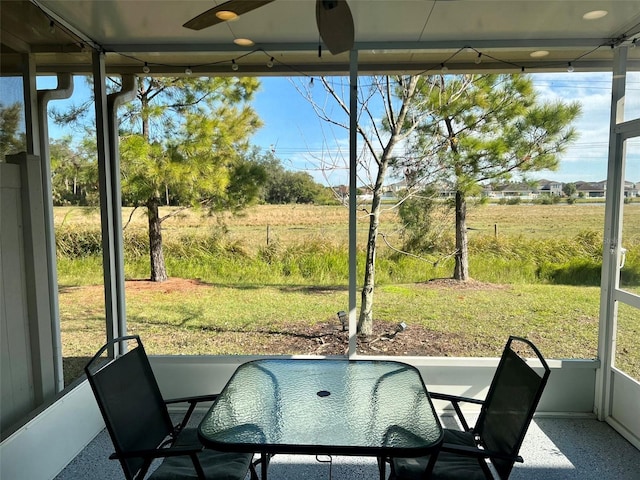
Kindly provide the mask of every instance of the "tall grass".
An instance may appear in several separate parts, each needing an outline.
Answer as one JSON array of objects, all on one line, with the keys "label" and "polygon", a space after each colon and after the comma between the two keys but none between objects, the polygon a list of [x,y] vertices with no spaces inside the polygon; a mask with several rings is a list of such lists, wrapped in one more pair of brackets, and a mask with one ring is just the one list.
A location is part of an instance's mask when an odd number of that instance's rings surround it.
[{"label": "tall grass", "polygon": [[[252,248],[236,241],[231,242],[219,232],[194,232],[165,235],[164,252],[170,276],[198,279],[207,282],[239,285],[258,284],[346,285],[348,281],[348,251],[346,246],[314,240],[292,245],[287,245],[275,242],[257,249],[257,253],[252,253]],[[529,283],[534,284],[546,283],[576,285],[599,285],[602,253],[602,235],[592,231],[584,231],[571,238],[527,238],[523,235],[498,237],[487,235],[473,237],[469,243],[471,277],[480,281],[511,284]],[[59,274],[67,284],[95,283],[99,279],[101,243],[99,231],[93,228],[57,230]],[[451,276],[453,261],[450,254],[438,253],[420,256],[403,254],[389,249],[381,249],[376,263],[376,284],[419,282]],[[148,240],[143,232],[126,233],[124,240],[125,260],[125,273],[131,278],[144,278],[149,275],[148,256]],[[630,286],[640,282],[640,244],[627,244],[627,258],[621,281]],[[358,271],[364,271],[364,248],[358,250]],[[443,242],[442,246],[445,252],[453,251],[454,247]]]},{"label": "tall grass", "polygon": [[58,280],[61,287],[77,286],[96,285],[102,284],[103,280],[103,272],[102,257],[98,255],[93,255],[77,258],[64,257],[59,255],[57,260]]}]

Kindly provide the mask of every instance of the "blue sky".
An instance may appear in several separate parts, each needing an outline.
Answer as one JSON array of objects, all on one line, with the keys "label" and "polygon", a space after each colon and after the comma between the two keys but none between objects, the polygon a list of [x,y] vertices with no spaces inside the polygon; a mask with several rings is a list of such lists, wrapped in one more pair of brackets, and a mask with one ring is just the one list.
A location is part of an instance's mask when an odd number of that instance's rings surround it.
[{"label": "blue sky", "polygon": [[[348,156],[347,132],[341,128],[329,125],[319,119],[306,99],[295,89],[294,82],[310,82],[305,78],[263,77],[261,81],[262,87],[256,96],[253,105],[265,125],[253,136],[252,142],[264,149],[272,149],[287,169],[307,171],[318,181],[330,184],[346,183],[348,175],[345,167]],[[580,135],[563,156],[558,171],[543,171],[535,173],[531,177],[567,182],[578,181],[600,181],[606,178],[611,90],[611,74],[607,73],[574,73],[532,74],[535,86],[542,99],[578,100],[582,105],[582,115],[575,125]],[[625,118],[640,118],[640,74],[630,73],[628,79]],[[628,146],[626,179],[636,182],[640,181],[640,142],[635,141]],[[83,79],[78,78],[72,100],[78,102],[87,97],[88,91]],[[38,84],[39,88],[52,88],[56,81],[40,80]],[[51,125],[51,137],[59,137],[65,132]],[[321,88],[316,80],[314,90],[318,98],[323,98]],[[337,168],[322,168],[331,163]],[[56,108],[61,108],[63,104],[56,102]]]},{"label": "blue sky", "polygon": [[[555,172],[539,172],[537,176],[568,182],[577,180],[592,181],[600,181],[606,178],[611,97],[611,73],[575,73],[561,74],[541,74],[534,76],[534,83],[541,96],[548,99],[558,98],[581,101],[582,114],[576,125],[580,138],[568,148],[561,161],[559,169]],[[640,118],[640,76],[636,73],[630,73],[627,82],[627,93],[625,105],[625,119]],[[640,181],[640,144],[637,139],[629,142],[628,149],[626,179],[636,182]]]},{"label": "blue sky", "polygon": [[[264,126],[253,139],[265,148],[274,145],[276,154],[290,168],[308,171],[320,179],[318,155],[334,159],[341,154],[348,157],[347,134],[339,128],[331,127],[319,120],[308,103],[293,87],[290,78],[264,78],[262,91],[257,95],[255,107],[263,120]],[[582,115],[575,125],[580,134],[578,140],[568,148],[561,161],[558,170],[536,172],[532,177],[566,182],[579,181],[600,181],[606,179],[611,92],[611,74],[607,73],[575,73],[533,74],[534,84],[542,99],[578,100],[582,105]],[[627,83],[626,118],[640,118],[640,75],[630,74]],[[640,181],[640,149],[635,141],[629,149],[627,179],[635,182]],[[333,172],[333,177],[341,175],[346,179],[346,172]]]}]

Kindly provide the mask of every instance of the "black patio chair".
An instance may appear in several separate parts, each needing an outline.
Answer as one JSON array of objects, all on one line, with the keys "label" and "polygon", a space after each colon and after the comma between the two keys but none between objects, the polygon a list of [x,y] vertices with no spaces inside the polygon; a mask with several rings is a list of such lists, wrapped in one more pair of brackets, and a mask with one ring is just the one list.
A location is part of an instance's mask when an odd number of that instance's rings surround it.
[{"label": "black patio chair", "polygon": [[[217,394],[168,400],[163,399],[142,343],[138,335],[117,338],[105,344],[85,366],[85,371],[115,449],[110,458],[119,460],[127,480],[144,479],[155,459],[164,459],[148,478],[156,480],[187,479],[243,480],[250,470],[252,480],[258,480],[252,461],[253,454],[222,452],[205,449],[200,442],[195,428],[185,428],[198,402],[215,400]],[[189,404],[186,413],[180,422],[174,426],[166,405],[177,403]],[[138,344],[116,359],[108,360],[100,356],[116,344]]]},{"label": "black patio chair", "polygon": [[[550,374],[550,370],[545,360],[533,343],[526,339],[511,336],[508,340],[486,397],[484,401],[470,398],[436,393],[431,393],[432,399],[450,401],[459,420],[463,430],[445,429],[443,445],[435,460],[429,457],[387,459],[391,465],[390,480],[434,479],[439,480],[480,480],[496,478],[507,480],[515,463],[524,461],[518,453]],[[480,404],[481,409],[474,428],[470,428],[462,412],[461,403]],[[538,373],[515,349],[532,351],[541,363],[542,373]]]}]

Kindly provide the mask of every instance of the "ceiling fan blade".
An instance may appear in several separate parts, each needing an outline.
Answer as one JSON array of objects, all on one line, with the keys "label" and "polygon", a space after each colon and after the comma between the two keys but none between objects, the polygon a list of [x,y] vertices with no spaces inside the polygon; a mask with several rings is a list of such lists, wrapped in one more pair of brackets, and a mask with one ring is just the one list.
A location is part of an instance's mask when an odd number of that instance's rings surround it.
[{"label": "ceiling fan blade", "polygon": [[246,13],[263,6],[274,1],[275,0],[230,0],[208,10],[188,21],[182,26],[195,30],[199,30],[224,22],[225,20],[218,18],[217,13],[223,11],[230,11],[239,16]]},{"label": "ceiling fan blade", "polygon": [[346,0],[316,0],[316,20],[320,36],[330,52],[334,55],[350,50],[353,46],[354,42],[354,26],[352,14]]}]

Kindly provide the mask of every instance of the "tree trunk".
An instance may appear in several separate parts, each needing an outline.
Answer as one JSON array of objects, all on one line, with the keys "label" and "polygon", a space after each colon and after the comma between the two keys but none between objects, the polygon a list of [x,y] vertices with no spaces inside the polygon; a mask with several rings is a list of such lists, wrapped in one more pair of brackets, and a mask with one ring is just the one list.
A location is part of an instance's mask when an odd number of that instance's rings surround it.
[{"label": "tree trunk", "polygon": [[368,235],[364,281],[361,296],[361,308],[357,328],[357,335],[368,336],[373,335],[373,303],[375,279],[375,266],[378,230],[379,226],[380,204],[380,196],[374,193],[373,208],[370,217],[370,223]]},{"label": "tree trunk", "polygon": [[[139,98],[141,103],[142,121],[142,135],[145,140],[149,141],[149,132],[150,128],[149,121],[149,100],[147,91],[140,92],[141,89],[139,87]],[[144,80],[140,79],[139,86],[144,84]]]},{"label": "tree trunk", "polygon": [[382,162],[379,168],[375,187],[374,188],[368,235],[364,282],[361,294],[361,308],[357,328],[357,334],[363,336],[369,336],[373,334],[373,301],[375,281],[375,267],[377,244],[377,239],[379,227],[382,196],[382,186],[386,173],[386,162]]},{"label": "tree trunk", "polygon": [[148,200],[147,204],[149,228],[149,243],[150,255],[151,277],[151,281],[156,282],[163,282],[167,280],[167,276],[164,258],[163,254],[162,241],[161,224],[159,214],[159,203],[158,199],[154,198]]},{"label": "tree trunk", "polygon": [[455,207],[456,248],[454,273],[453,278],[457,280],[464,281],[469,280],[468,251],[468,242],[466,224],[466,200],[463,192],[456,190]]},{"label": "tree trunk", "polygon": [[[160,202],[159,198],[150,198],[146,203],[148,214],[148,227],[151,281],[156,282],[163,282],[168,279],[163,252],[161,225],[159,213],[159,206]],[[148,142],[149,138],[149,120],[148,113],[149,100],[146,92],[140,96],[142,107],[142,135]]]}]

